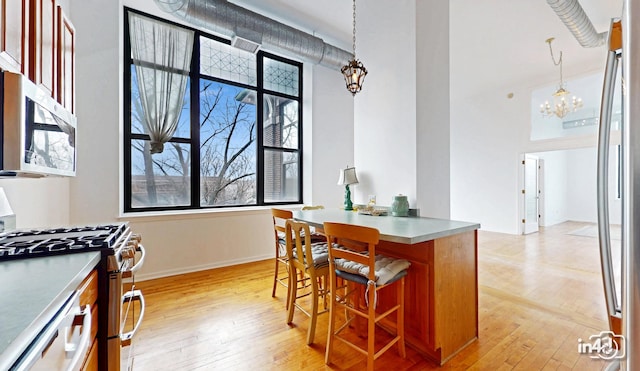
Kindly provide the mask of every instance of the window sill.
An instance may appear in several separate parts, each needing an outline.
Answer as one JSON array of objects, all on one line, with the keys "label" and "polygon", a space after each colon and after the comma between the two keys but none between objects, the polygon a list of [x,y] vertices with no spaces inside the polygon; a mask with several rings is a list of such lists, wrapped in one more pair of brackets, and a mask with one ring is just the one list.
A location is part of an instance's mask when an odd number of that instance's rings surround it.
[{"label": "window sill", "polygon": [[262,206],[232,207],[209,209],[185,210],[146,212],[121,212],[117,219],[127,220],[134,219],[137,221],[149,221],[165,219],[198,219],[237,216],[263,214],[268,211],[273,207],[288,209],[300,209],[304,204],[283,204],[285,205]]}]

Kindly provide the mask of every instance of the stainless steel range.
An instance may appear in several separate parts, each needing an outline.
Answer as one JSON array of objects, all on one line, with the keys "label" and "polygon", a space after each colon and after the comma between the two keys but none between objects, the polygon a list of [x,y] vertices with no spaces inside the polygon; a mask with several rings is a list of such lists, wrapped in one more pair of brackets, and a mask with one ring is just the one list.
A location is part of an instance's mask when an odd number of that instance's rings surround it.
[{"label": "stainless steel range", "polygon": [[[121,348],[130,345],[133,336],[138,329],[144,316],[144,298],[140,290],[135,289],[135,272],[143,265],[146,253],[141,241],[141,237],[132,233],[127,222],[110,224],[64,228],[20,230],[0,235],[0,261],[41,257],[62,254],[69,254],[90,251],[100,251],[102,256],[98,269],[98,283],[99,297],[109,299],[100,301],[98,315],[98,357],[100,370],[120,370],[122,362],[130,362],[121,360]],[[133,325],[131,331],[125,332],[125,325],[131,322],[129,315],[136,315],[137,319]],[[124,281],[130,282],[130,290],[124,291]],[[131,309],[135,303],[139,303],[139,309]],[[125,363],[125,368],[131,367]]]}]

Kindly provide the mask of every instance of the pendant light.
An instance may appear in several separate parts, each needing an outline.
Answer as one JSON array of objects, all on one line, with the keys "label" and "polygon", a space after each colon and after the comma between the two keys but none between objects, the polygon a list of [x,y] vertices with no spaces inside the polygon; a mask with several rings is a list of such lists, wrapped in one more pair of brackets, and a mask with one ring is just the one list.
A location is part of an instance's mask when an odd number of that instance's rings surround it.
[{"label": "pendant light", "polygon": [[556,62],[551,44],[554,39],[553,37],[546,40],[548,44],[552,60],[555,66],[559,66],[560,76],[560,83],[557,91],[553,93],[551,101],[548,100],[540,105],[540,111],[544,117],[551,117],[555,116],[561,119],[565,117],[568,113],[574,112],[581,108],[583,105],[582,99],[575,96],[571,97],[569,96],[570,92],[565,87],[562,71],[562,52],[561,50],[559,60]]},{"label": "pendant light", "polygon": [[365,76],[368,74],[367,70],[362,63],[356,57],[356,0],[353,0],[353,59],[349,61],[346,65],[341,68],[341,72],[344,76],[347,89],[351,92],[354,97],[356,93],[361,91]]}]

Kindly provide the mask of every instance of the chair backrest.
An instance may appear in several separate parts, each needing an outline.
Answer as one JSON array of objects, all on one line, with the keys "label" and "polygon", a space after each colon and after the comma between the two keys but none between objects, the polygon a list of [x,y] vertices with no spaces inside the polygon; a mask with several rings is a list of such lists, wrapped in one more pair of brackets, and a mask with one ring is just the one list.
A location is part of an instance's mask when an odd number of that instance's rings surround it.
[{"label": "chair backrest", "polygon": [[341,258],[345,259],[369,266],[369,271],[368,276],[369,280],[375,281],[375,247],[379,241],[379,231],[374,228],[340,223],[324,222],[324,232],[328,240],[329,259],[332,273],[335,269],[333,265],[336,258]]},{"label": "chair backrest", "polygon": [[303,206],[301,210],[315,210],[324,209],[324,206],[322,205],[305,205],[307,206]]},{"label": "chair backrest", "polygon": [[313,259],[313,255],[311,251],[311,235],[309,225],[305,222],[300,222],[293,219],[288,219],[286,222],[286,238],[287,254],[289,261],[295,265],[297,269],[304,270],[314,267]]},{"label": "chair backrest", "polygon": [[[279,238],[284,238],[286,220],[293,218],[293,212],[290,210],[271,208],[276,240]],[[282,236],[277,235],[281,232]]]}]

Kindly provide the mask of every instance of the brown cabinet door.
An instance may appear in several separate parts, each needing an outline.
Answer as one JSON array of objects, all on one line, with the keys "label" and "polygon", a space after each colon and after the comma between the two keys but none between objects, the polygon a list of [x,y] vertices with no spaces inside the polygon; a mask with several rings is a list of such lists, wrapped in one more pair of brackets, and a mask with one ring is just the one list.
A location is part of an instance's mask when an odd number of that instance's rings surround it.
[{"label": "brown cabinet door", "polygon": [[52,97],[56,97],[56,71],[57,27],[56,0],[34,0],[32,10],[32,17],[31,60],[29,72],[29,78],[35,83],[48,92]]},{"label": "brown cabinet door", "polygon": [[29,9],[27,0],[0,0],[0,68],[14,72],[23,73],[27,72],[27,43],[29,36],[28,23]]},{"label": "brown cabinet door", "polygon": [[58,93],[57,98],[60,103],[71,112],[75,114],[75,30],[71,22],[65,15],[62,8],[58,5],[57,9],[58,17],[58,49],[57,72],[57,91]]}]

